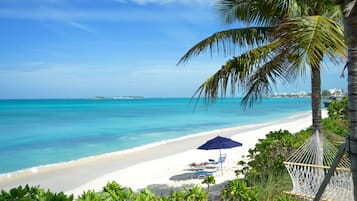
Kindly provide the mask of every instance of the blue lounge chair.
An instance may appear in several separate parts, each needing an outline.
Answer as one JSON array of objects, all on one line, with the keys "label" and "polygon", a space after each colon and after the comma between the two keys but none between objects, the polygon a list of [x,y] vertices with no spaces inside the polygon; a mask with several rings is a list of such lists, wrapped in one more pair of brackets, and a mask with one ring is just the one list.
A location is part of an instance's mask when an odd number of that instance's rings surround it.
[{"label": "blue lounge chair", "polygon": [[222,154],[222,156],[221,154],[217,161],[210,159],[209,160],[210,164],[213,165],[223,164],[225,162],[226,158],[226,154]]},{"label": "blue lounge chair", "polygon": [[211,175],[216,171],[197,171],[193,173],[196,177],[197,176],[198,179],[205,178],[207,176]]}]

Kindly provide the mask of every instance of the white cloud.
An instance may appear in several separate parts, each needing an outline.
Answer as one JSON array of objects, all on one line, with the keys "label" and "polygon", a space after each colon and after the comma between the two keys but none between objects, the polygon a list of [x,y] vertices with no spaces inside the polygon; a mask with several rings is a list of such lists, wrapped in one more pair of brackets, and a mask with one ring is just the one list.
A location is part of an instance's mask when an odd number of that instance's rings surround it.
[{"label": "white cloud", "polygon": [[69,22],[69,23],[71,26],[87,32],[92,32],[92,30],[87,26],[86,26],[83,24],[76,22]]}]

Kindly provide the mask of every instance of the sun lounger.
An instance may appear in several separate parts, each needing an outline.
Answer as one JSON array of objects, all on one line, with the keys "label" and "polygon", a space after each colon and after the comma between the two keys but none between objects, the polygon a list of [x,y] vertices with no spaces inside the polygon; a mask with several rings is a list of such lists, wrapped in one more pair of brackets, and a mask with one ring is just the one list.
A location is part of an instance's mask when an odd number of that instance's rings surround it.
[{"label": "sun lounger", "polygon": [[193,173],[196,177],[197,176],[198,179],[201,179],[207,176],[211,175],[216,171],[197,171]]},{"label": "sun lounger", "polygon": [[198,171],[203,170],[207,167],[206,166],[210,164],[209,162],[203,162],[201,163],[191,163],[189,166],[189,170],[194,171]]},{"label": "sun lounger", "polygon": [[223,164],[225,162],[226,158],[226,154],[222,154],[222,156],[221,154],[217,161],[213,160],[214,159],[209,159],[210,164],[213,165]]}]

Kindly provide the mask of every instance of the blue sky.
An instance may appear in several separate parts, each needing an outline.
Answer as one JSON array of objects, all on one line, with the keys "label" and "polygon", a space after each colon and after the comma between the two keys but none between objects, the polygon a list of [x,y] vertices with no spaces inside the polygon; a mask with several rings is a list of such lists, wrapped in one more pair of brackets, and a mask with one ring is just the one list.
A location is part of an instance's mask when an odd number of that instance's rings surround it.
[{"label": "blue sky", "polygon": [[[211,57],[208,53],[192,59],[189,63],[181,66],[176,65],[181,56],[191,47],[202,39],[217,31],[230,28],[223,24],[214,8],[213,1],[201,0],[0,0],[0,98],[83,98],[97,96],[117,96],[140,95],[147,97],[190,97],[199,85],[222,65],[227,58],[221,56]],[[339,78],[343,65],[337,66],[327,63],[327,68],[322,75],[322,89],[335,88],[347,88],[346,79]],[[310,79],[308,75],[296,83],[287,86],[279,85],[276,91],[283,92],[291,92],[303,90],[310,91]]]}]

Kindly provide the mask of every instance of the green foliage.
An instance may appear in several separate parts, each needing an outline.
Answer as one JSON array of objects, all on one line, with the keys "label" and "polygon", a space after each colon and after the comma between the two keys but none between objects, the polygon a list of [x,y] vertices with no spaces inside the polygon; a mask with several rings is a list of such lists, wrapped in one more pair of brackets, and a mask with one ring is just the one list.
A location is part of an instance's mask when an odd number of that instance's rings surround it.
[{"label": "green foliage", "polygon": [[189,201],[207,201],[208,199],[208,195],[205,190],[201,187],[197,186],[195,186],[189,189],[185,188],[185,193],[184,200]]},{"label": "green foliage", "polygon": [[209,193],[210,185],[210,184],[214,184],[216,183],[215,179],[213,175],[208,175],[207,178],[206,176],[202,182],[202,184],[207,184],[207,193]]},{"label": "green foliage", "polygon": [[328,111],[329,117],[324,119],[323,120],[322,124],[325,131],[344,137],[348,135],[349,131],[348,126],[348,101],[347,97],[345,97],[341,100],[337,100],[330,103],[327,109]]},{"label": "green foliage", "polygon": [[[149,189],[144,189],[143,191],[136,193],[133,192],[131,188],[124,188],[119,184],[114,181],[106,183],[108,184],[103,187],[103,191],[97,192],[90,190],[82,193],[76,200],[81,201],[119,201],[123,200],[128,201],[208,201],[208,195],[203,187],[196,186],[189,188],[184,187],[184,192],[177,191],[172,193],[172,195],[168,197],[156,195],[154,192]],[[10,189],[9,192],[1,189],[0,196],[0,201],[74,201],[73,195],[67,196],[63,192],[57,193],[53,193],[49,191],[45,191],[39,187],[30,187],[27,185],[24,187],[20,186],[16,188]],[[211,184],[215,183],[214,178],[208,178],[207,182]]]},{"label": "green foliage", "polygon": [[258,190],[258,194],[259,200],[270,200],[283,199],[283,197],[287,197],[283,194],[283,191],[287,191],[291,190],[292,183],[289,174],[286,173],[282,175],[277,177],[274,177],[270,175],[266,180],[262,181],[257,181],[254,185],[257,190]]},{"label": "green foliage", "polygon": [[[155,193],[148,189],[144,189],[146,190],[140,192],[136,195],[136,199],[134,200],[139,201],[152,201],[159,200],[158,196]],[[126,200],[125,198],[124,200]]]},{"label": "green foliage", "polygon": [[97,193],[91,190],[87,190],[89,191],[83,192],[83,194],[78,197],[78,201],[102,201],[102,197],[100,193]]},{"label": "green foliage", "polygon": [[126,200],[133,200],[135,196],[133,191],[129,188],[128,189],[124,188],[119,184],[114,181],[108,183],[107,184],[105,187],[103,187],[102,197],[107,201]]},{"label": "green foliage", "polygon": [[225,201],[258,201],[258,190],[254,187],[249,187],[245,180],[236,180],[231,181],[228,185],[227,185],[223,191],[222,199]]},{"label": "green foliage", "polygon": [[343,119],[336,119],[329,117],[324,119],[323,118],[322,126],[323,124],[323,129],[331,133],[341,136],[347,136],[349,133],[348,125],[348,121]]},{"label": "green foliage", "polygon": [[343,99],[342,100],[338,100],[334,101],[329,104],[328,109],[327,107],[329,117],[334,118],[332,119],[337,119],[348,120],[348,101],[347,97],[343,97]]},{"label": "green foliage", "polygon": [[266,179],[270,175],[278,176],[286,172],[285,167],[283,163],[286,158],[298,147],[304,142],[311,133],[307,131],[302,132],[295,135],[286,130],[280,130],[278,131],[270,132],[265,139],[259,139],[257,144],[256,144],[255,148],[248,150],[249,155],[247,155],[249,162],[240,161],[238,164],[243,166],[241,170],[236,173],[243,173],[248,180],[262,179]]},{"label": "green foliage", "polygon": [[1,189],[0,197],[0,201],[73,201],[73,195],[68,196],[61,192],[57,194],[58,193],[53,193],[48,190],[46,191],[43,189],[39,187],[30,187],[27,185],[24,187],[20,186],[16,188],[10,189],[9,193]]},{"label": "green foliage", "polygon": [[[256,190],[258,199],[259,200],[271,200],[278,199],[285,200],[284,196],[282,196],[282,191],[291,189],[291,182],[283,163],[287,158],[311,136],[312,132],[311,128],[303,130],[295,134],[292,134],[285,130],[274,131],[267,134],[265,139],[259,139],[254,149],[248,150],[249,155],[247,157],[249,162],[239,161],[238,164],[241,168],[236,174],[243,174],[246,185],[254,186],[253,195]],[[235,188],[245,188],[244,184],[238,184],[232,183]],[[232,197],[227,200],[234,200]],[[227,194],[224,196],[227,198]]]},{"label": "green foliage", "polygon": [[170,200],[177,201],[184,200],[185,196],[185,194],[179,191],[174,191],[171,196],[170,199]]}]

